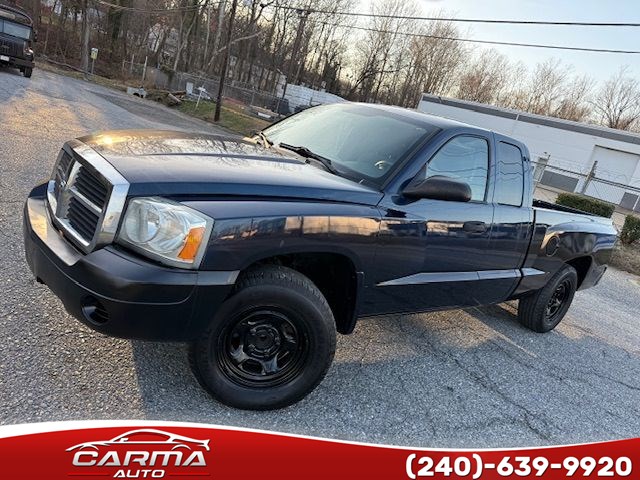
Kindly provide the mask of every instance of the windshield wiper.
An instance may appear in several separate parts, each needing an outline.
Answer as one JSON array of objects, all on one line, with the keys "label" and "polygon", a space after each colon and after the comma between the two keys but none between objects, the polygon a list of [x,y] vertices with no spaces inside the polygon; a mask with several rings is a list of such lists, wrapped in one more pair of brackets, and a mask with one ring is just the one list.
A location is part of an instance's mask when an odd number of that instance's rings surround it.
[{"label": "windshield wiper", "polygon": [[334,167],[331,160],[316,153],[303,146],[296,146],[284,143],[279,143],[279,147],[288,150],[292,151],[297,154],[307,159],[308,164],[310,158],[319,162],[330,172],[337,175],[339,174],[338,170]]},{"label": "windshield wiper", "polygon": [[265,135],[263,131],[257,131],[254,136],[258,136],[262,142],[264,147],[269,148],[273,145],[273,142]]}]

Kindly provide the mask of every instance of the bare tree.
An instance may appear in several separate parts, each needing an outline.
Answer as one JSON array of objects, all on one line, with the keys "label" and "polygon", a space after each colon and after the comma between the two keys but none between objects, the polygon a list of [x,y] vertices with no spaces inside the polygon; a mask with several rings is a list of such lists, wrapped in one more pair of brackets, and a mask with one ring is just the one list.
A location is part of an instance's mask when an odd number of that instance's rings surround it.
[{"label": "bare tree", "polygon": [[640,84],[638,80],[630,75],[630,70],[628,66],[622,66],[620,70],[602,85],[592,102],[595,112],[599,117],[600,122],[607,127],[625,130],[633,129],[640,121]]},{"label": "bare tree", "polygon": [[562,64],[560,59],[551,58],[543,62],[537,64],[529,80],[526,90],[526,94],[523,99],[523,103],[514,107],[533,113],[543,115],[551,115],[555,108],[562,98],[570,72],[570,67]]},{"label": "bare tree", "polygon": [[591,108],[588,102],[594,83],[592,79],[585,75],[574,77],[570,83],[566,85],[563,95],[559,103],[551,113],[553,116],[579,122],[587,121],[591,112]]},{"label": "bare tree", "polygon": [[510,75],[510,66],[506,57],[493,49],[488,50],[484,50],[467,64],[460,78],[456,96],[461,99],[485,103],[495,103],[497,99],[504,90],[509,79]]}]

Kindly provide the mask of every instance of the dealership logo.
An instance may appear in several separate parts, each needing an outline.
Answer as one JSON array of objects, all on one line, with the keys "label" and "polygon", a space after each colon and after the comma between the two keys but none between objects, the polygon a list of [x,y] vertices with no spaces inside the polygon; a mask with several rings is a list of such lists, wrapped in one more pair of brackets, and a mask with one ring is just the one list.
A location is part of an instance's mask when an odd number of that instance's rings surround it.
[{"label": "dealership logo", "polygon": [[[205,452],[210,452],[209,439],[199,440],[168,432],[154,429],[137,429],[119,435],[109,440],[102,440],[86,442],[75,445],[65,450],[73,454],[72,463],[74,467],[82,468],[85,472],[89,469],[99,469],[104,474],[110,474],[115,478],[163,478],[168,475],[185,474],[198,467],[206,467]],[[76,469],[74,476],[78,473]]]}]

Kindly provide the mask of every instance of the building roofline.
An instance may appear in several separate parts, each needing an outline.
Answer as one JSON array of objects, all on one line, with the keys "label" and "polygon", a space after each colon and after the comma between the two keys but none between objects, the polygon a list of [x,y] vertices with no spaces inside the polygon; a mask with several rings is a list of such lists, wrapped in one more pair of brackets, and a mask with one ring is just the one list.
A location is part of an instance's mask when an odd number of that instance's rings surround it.
[{"label": "building roofline", "polygon": [[423,93],[421,100],[426,102],[442,104],[476,112],[524,122],[539,125],[547,126],[565,130],[618,141],[640,145],[640,134],[633,133],[610,128],[577,122],[558,118],[528,113],[528,112],[469,101],[439,96]]}]

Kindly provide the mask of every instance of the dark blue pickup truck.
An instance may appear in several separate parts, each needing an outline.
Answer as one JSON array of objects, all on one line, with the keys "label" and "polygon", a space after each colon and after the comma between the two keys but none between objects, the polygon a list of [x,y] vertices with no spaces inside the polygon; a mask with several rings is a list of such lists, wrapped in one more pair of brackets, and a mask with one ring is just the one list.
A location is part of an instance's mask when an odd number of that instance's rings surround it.
[{"label": "dark blue pickup truck", "polygon": [[277,123],[249,139],[160,131],[109,131],[67,142],[61,150],[50,181],[32,189],[23,212],[26,258],[36,278],[50,287],[72,315],[99,332],[125,338],[190,342],[191,367],[202,386],[223,403],[249,409],[278,408],[300,400],[322,380],[333,359],[337,333],[351,333],[358,318],[402,312],[419,312],[491,304],[519,298],[519,321],[537,333],[552,330],[566,314],[576,290],[594,286],[603,275],[617,236],[610,220],[562,207],[534,202],[529,150],[522,143],[490,131],[394,107],[347,103],[312,108]]}]

